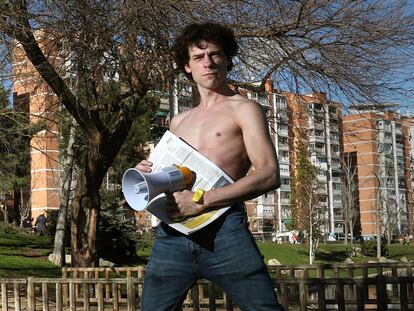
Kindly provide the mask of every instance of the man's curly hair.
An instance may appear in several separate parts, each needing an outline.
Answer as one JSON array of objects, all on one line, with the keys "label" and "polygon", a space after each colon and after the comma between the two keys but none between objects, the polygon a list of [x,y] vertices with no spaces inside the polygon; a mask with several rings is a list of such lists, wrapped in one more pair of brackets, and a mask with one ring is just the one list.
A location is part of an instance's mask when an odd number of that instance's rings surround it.
[{"label": "man's curly hair", "polygon": [[187,65],[189,61],[189,47],[194,44],[201,48],[202,48],[201,43],[203,41],[219,45],[223,50],[228,62],[227,70],[230,71],[233,66],[232,58],[237,54],[238,49],[238,45],[235,39],[234,33],[231,29],[219,24],[211,22],[205,22],[207,23],[191,24],[185,27],[175,41],[174,50],[175,61],[178,69],[185,73],[188,78],[192,79],[192,76],[185,71],[185,65]]}]

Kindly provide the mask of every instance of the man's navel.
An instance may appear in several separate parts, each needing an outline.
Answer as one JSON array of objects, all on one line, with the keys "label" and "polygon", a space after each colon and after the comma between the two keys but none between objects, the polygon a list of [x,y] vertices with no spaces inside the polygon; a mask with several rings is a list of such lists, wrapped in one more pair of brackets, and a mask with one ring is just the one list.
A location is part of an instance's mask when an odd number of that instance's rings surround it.
[{"label": "man's navel", "polygon": [[215,135],[217,137],[219,137],[223,135],[219,132],[216,132]]}]

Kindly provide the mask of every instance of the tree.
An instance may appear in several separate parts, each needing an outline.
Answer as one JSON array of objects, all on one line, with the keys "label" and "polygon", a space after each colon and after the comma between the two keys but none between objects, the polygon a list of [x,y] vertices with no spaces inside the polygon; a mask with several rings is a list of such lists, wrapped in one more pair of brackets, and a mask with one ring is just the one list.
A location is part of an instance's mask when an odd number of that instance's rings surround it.
[{"label": "tree", "polygon": [[[81,152],[80,169],[76,179],[77,184],[71,204],[71,247],[74,266],[89,266],[97,263],[96,248],[96,228],[100,205],[99,190],[106,173],[126,139],[135,118],[145,112],[146,106],[141,103],[148,90],[163,86],[158,83],[161,74],[169,69],[171,63],[164,58],[168,55],[168,37],[161,28],[151,29],[151,17],[164,10],[152,12],[152,7],[145,13],[133,8],[133,3],[111,7],[103,2],[92,4],[73,2],[32,3],[31,5],[25,1],[6,2],[5,19],[2,29],[20,43],[30,61],[78,124],[86,136],[86,152]],[[76,77],[77,86],[74,90],[67,76]],[[38,19],[45,8],[50,13],[44,20]],[[57,55],[65,59],[65,63],[59,64]],[[143,23],[137,26],[137,21]],[[145,25],[145,29],[140,28]]]},{"label": "tree", "polygon": [[318,194],[321,184],[317,178],[318,168],[313,165],[309,160],[309,155],[308,148],[304,142],[300,141],[298,146],[297,155],[297,162],[295,171],[295,175],[292,182],[291,207],[293,226],[295,228],[305,235],[309,242],[309,263],[312,264],[315,258],[315,254],[321,234],[319,228],[323,221],[324,211],[320,209]]},{"label": "tree", "polygon": [[[29,150],[29,142],[31,133],[37,129],[28,126],[28,121],[25,113],[8,107],[8,92],[0,85],[0,152],[2,156],[0,163],[0,170],[2,178],[2,182],[0,186],[0,195],[5,196],[11,195],[14,199],[13,212],[11,216],[13,222],[22,226],[30,214],[29,196],[27,195],[28,183],[30,176],[30,170],[29,161],[30,157]],[[7,207],[6,202],[4,202],[4,215],[6,221]]]},{"label": "tree", "polygon": [[[109,168],[125,142],[134,120],[145,112],[141,101],[149,90],[164,90],[175,75],[171,60],[171,42],[177,31],[185,24],[207,19],[226,23],[235,30],[240,42],[240,53],[232,78],[241,83],[247,78],[264,81],[271,77],[280,82],[280,87],[299,91],[311,89],[320,90],[333,95],[346,95],[351,99],[378,98],[382,91],[392,92],[401,89],[392,77],[394,70],[409,65],[408,47],[412,46],[413,21],[405,2],[349,0],[339,2],[334,0],[308,1],[221,1],[216,0],[201,2],[178,0],[150,1],[98,1],[0,0],[2,11],[0,17],[0,32],[1,58],[12,59],[6,53],[8,44],[17,42],[39,74],[66,109],[74,118],[84,135],[86,144],[79,160],[80,168],[76,178],[77,184],[71,204],[71,246],[74,266],[87,266],[97,262],[96,249],[96,229],[100,206],[99,190]],[[7,66],[11,63],[0,61]]]},{"label": "tree", "polygon": [[73,176],[75,155],[77,152],[76,142],[77,140],[76,136],[77,132],[76,125],[73,119],[69,128],[69,134],[65,150],[60,152],[62,160],[60,161],[63,168],[63,172],[61,177],[62,181],[59,208],[56,223],[56,230],[54,240],[53,263],[62,268],[65,264],[65,242],[67,223],[67,217],[70,200]]},{"label": "tree", "polygon": [[[331,98],[352,103],[369,102],[377,102],[386,99],[394,101],[401,92],[405,96],[413,91],[403,87],[404,82],[412,80],[412,38],[414,22],[412,9],[408,1],[398,1],[376,0],[372,1],[356,0],[337,1],[333,0],[301,0],[299,1],[253,1],[243,4],[237,3],[237,14],[230,14],[228,19],[234,26],[243,44],[239,59],[242,64],[239,73],[248,79],[262,80],[262,88],[267,78],[273,78],[283,91],[287,88],[295,92],[323,91]],[[234,12],[229,4],[229,11]]]},{"label": "tree", "polygon": [[357,166],[356,153],[347,153],[343,155],[342,164],[342,199],[344,222],[344,237],[345,245],[349,244],[348,243],[348,233],[350,233],[350,237],[351,249],[353,249],[354,230],[354,226],[356,222],[358,214],[357,199],[358,201],[357,172]]}]

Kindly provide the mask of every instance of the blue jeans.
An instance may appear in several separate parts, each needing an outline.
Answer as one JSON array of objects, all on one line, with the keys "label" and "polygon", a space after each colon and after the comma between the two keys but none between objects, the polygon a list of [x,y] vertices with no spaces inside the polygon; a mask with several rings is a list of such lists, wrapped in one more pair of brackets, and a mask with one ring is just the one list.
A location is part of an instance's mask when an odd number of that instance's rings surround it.
[{"label": "blue jeans", "polygon": [[141,308],[142,311],[156,311],[179,310],[182,302],[187,292],[200,277],[210,280],[227,293],[241,310],[258,311],[283,310],[279,303],[265,264],[252,235],[247,226],[247,218],[244,208],[244,204],[237,204],[228,210],[225,214],[208,226],[188,236],[183,235],[166,225],[161,223],[158,227],[156,237],[145,275],[143,288]]}]

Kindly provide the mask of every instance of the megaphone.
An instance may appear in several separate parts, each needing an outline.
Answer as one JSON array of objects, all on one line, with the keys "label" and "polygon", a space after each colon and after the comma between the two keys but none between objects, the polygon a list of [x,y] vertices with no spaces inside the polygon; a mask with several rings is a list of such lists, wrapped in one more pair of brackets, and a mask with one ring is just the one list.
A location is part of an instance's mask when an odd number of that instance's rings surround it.
[{"label": "megaphone", "polygon": [[193,178],[192,171],[186,167],[178,166],[172,166],[161,169],[161,171],[156,173],[143,173],[133,167],[124,172],[122,180],[122,191],[127,202],[135,211],[140,211],[146,208],[152,199],[162,193],[165,193],[184,190],[191,183]]}]

